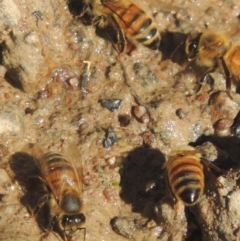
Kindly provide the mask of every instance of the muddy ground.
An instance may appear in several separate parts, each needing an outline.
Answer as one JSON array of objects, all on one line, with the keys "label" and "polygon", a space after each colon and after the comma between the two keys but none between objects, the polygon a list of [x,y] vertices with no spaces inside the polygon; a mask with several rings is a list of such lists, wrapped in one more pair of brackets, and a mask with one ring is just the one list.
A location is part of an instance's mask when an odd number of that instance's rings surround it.
[{"label": "muddy ground", "polygon": [[[239,30],[240,2],[236,0],[216,0],[208,1],[200,0],[144,1],[136,0],[135,3],[151,14],[161,34],[161,45],[155,52],[139,44],[129,53],[119,55],[107,35],[75,17],[82,6],[81,0],[69,2],[61,0],[40,1],[32,0],[2,0],[0,4],[0,39],[1,43],[0,90],[0,240],[44,240],[48,241],[61,240],[60,236],[51,230],[44,232],[41,228],[47,216],[30,215],[28,206],[35,202],[40,187],[33,182],[29,189],[29,177],[36,175],[38,171],[34,166],[33,159],[24,152],[24,147],[29,143],[38,143],[44,150],[65,153],[67,158],[71,158],[71,144],[77,146],[77,152],[83,168],[83,212],[86,217],[86,241],[119,241],[128,239],[139,241],[161,240],[188,241],[240,241],[239,184],[239,115],[240,97],[237,86],[233,84],[231,92],[232,99],[226,94],[225,77],[223,70],[219,68],[211,75],[214,80],[213,90],[207,82],[198,93],[194,91],[203,70],[188,62],[184,50],[184,40],[191,31],[219,31],[227,35],[234,42],[240,42]],[[162,166],[170,152],[189,143],[203,151],[204,157],[222,169],[225,173],[214,173],[214,178],[206,177],[205,193],[199,202],[191,208],[180,207],[178,215],[175,219],[174,200],[167,195],[165,173]],[[84,230],[77,230],[72,240],[84,240]]]}]

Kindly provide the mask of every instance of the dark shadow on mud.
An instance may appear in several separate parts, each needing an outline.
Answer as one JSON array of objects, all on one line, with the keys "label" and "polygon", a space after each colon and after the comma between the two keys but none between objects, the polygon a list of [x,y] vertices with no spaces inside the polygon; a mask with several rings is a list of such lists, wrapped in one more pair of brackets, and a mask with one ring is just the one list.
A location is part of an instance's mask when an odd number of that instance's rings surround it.
[{"label": "dark shadow on mud", "polygon": [[120,185],[122,189],[120,195],[123,200],[127,203],[132,205],[132,211],[141,213],[144,216],[143,212],[148,203],[153,202],[155,203],[166,195],[166,187],[165,183],[164,170],[162,170],[162,166],[165,161],[164,155],[158,150],[145,147],[139,147],[130,152],[123,162],[123,166],[120,173],[121,175],[121,180]]},{"label": "dark shadow on mud", "polygon": [[185,241],[202,241],[202,235],[201,228],[197,221],[196,216],[191,213],[187,208],[185,211],[185,212],[187,220],[188,228],[187,227],[187,232]]},{"label": "dark shadow on mud", "polygon": [[[17,68],[11,68],[13,69],[8,69],[4,76],[6,81],[15,88],[20,89],[18,90],[24,91],[24,89],[20,79],[19,72]],[[3,58],[3,50],[7,48],[4,45],[4,41],[0,46],[0,64],[4,65]]]},{"label": "dark shadow on mud", "polygon": [[40,172],[36,165],[32,156],[24,152],[18,152],[11,156],[10,161],[10,167],[15,175],[15,180],[17,180],[24,192],[24,194],[20,201],[27,209],[30,214],[31,215],[36,218],[36,220],[40,228],[44,231],[49,230],[51,220],[49,219],[50,215],[50,211],[48,205],[44,204],[41,208],[38,208],[39,201],[43,196],[48,194],[42,180],[38,178],[40,176]]},{"label": "dark shadow on mud", "polygon": [[[240,157],[240,140],[237,136],[220,137],[213,135],[203,135],[197,139],[195,143],[190,143],[190,145],[195,147],[205,144],[203,143],[209,142],[214,145],[217,149],[217,157],[213,164],[220,168],[224,173],[217,173],[211,170],[210,170],[213,175],[209,175],[209,172],[205,173],[205,195],[210,195],[210,200],[212,197],[211,193],[215,193],[214,200],[213,200],[217,205],[222,202],[222,196],[219,191],[220,188],[222,188],[221,185],[225,185],[214,180],[214,176],[217,177],[221,175],[225,176],[226,173],[230,173],[239,172],[240,164],[239,155]],[[188,230],[186,241],[194,240],[199,241],[203,239],[197,237],[201,237],[201,228],[196,221],[195,215],[191,215],[193,214],[187,210]],[[238,178],[236,181],[236,186],[238,186],[240,182]]]},{"label": "dark shadow on mud", "polygon": [[189,144],[195,147],[204,144],[205,142],[209,142],[219,149],[218,152],[218,156],[214,164],[221,168],[225,170],[230,170],[228,169],[232,168],[236,169],[240,167],[240,162],[239,158],[240,154],[240,138],[233,136],[224,137],[220,137],[212,135],[207,136],[203,135],[196,140],[196,142]]},{"label": "dark shadow on mud", "polygon": [[73,0],[69,0],[68,2],[68,6],[69,10],[73,16],[78,16],[82,13],[85,3],[85,1]]},{"label": "dark shadow on mud", "polygon": [[17,68],[13,68],[8,70],[7,71],[5,75],[5,78],[7,82],[15,88],[20,89],[18,90],[24,91],[24,89],[22,83],[20,79],[19,70]]},{"label": "dark shadow on mud", "polygon": [[185,41],[187,37],[187,35],[182,33],[176,32],[165,32],[161,33],[161,41],[159,49],[162,54],[162,60],[170,59],[172,62],[177,63],[180,65],[187,62],[187,57],[185,51]]}]

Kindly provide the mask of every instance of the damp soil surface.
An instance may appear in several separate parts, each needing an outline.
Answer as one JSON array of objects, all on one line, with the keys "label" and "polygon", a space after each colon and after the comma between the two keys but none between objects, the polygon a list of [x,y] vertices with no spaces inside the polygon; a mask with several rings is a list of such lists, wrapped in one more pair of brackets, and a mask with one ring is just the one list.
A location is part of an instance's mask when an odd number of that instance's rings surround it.
[{"label": "damp soil surface", "polygon": [[[232,84],[231,99],[226,92],[226,83],[224,71],[220,66],[196,94],[196,89],[203,70],[194,63],[189,63],[184,50],[184,41],[190,32],[216,31],[227,35],[233,43],[240,44],[240,2],[236,0],[171,0],[164,2],[157,0],[147,1],[133,0],[146,12],[152,15],[161,36],[161,43],[158,50],[151,50],[139,44],[130,44],[131,50],[120,55],[116,50],[116,35],[111,36],[115,29],[98,29],[79,17],[83,4],[80,0],[67,1],[59,0],[2,0],[0,4],[0,193],[0,240],[8,241],[63,240],[58,232],[54,231],[51,223],[48,219],[52,210],[31,213],[31,209],[40,203],[43,183],[36,179],[40,174],[34,163],[34,153],[26,152],[25,146],[31,143],[37,143],[43,150],[62,153],[69,160],[73,155],[78,157],[75,164],[82,164],[83,206],[82,211],[86,218],[85,229],[78,229],[70,240],[101,241],[120,241],[128,239],[138,241],[170,240],[179,241],[235,241],[240,240],[239,144],[239,115],[240,99],[237,83]],[[174,206],[174,200],[167,187],[165,171],[162,167],[171,151],[190,144],[200,150],[206,159],[222,169],[221,173],[210,172],[206,177],[204,194],[196,205],[187,208],[181,204],[176,213]]]}]

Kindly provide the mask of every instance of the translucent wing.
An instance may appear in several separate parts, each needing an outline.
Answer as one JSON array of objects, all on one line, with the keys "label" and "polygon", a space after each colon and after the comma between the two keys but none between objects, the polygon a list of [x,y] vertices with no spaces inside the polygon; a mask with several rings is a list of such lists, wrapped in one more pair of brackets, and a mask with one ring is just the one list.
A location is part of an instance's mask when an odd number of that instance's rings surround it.
[{"label": "translucent wing", "polygon": [[149,7],[156,8],[159,12],[159,10],[172,12],[176,12],[182,9],[184,8],[182,8],[168,3],[168,1],[155,0],[151,0],[149,4],[151,6]]},{"label": "translucent wing", "polygon": [[82,181],[83,177],[83,172],[82,165],[81,154],[76,145],[71,143],[68,146],[64,152],[64,157],[67,157],[68,160],[71,164],[73,166],[76,177],[76,183],[78,190],[79,188],[79,193],[80,197],[82,197],[82,193],[83,185]]},{"label": "translucent wing", "polygon": [[33,157],[34,159],[34,161],[38,168],[41,169],[42,162],[41,161],[41,160],[44,155],[44,151],[40,146],[39,144],[33,143],[29,143],[25,145],[22,149],[22,151],[27,153]]}]

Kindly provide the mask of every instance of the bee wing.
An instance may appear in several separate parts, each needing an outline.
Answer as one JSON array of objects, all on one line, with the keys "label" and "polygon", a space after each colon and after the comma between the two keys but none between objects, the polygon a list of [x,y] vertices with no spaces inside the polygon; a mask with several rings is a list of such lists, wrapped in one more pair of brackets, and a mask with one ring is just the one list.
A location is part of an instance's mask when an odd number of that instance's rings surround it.
[{"label": "bee wing", "polygon": [[31,155],[33,158],[35,163],[40,170],[41,170],[41,165],[42,161],[41,161],[43,157],[44,153],[43,149],[41,148],[39,144],[33,143],[29,143],[25,145],[22,149],[22,151],[27,153]]},{"label": "bee wing", "polygon": [[169,163],[167,159],[162,166],[161,169],[164,169],[168,167],[169,165]]},{"label": "bee wing", "polygon": [[231,30],[229,30],[226,34],[231,40],[232,42],[238,44],[239,46],[240,42],[240,29],[239,24],[233,26],[232,25]]},{"label": "bee wing", "polygon": [[167,1],[164,2],[160,0],[151,0],[151,4],[150,2],[149,4],[151,8],[155,8],[162,11],[176,12],[183,8],[167,3]]},{"label": "bee wing", "polygon": [[213,175],[215,174],[210,171],[210,169],[211,169],[215,170],[217,173],[222,174],[224,173],[224,171],[212,163],[207,160],[203,158],[201,158],[201,162],[203,165],[206,171],[205,173],[213,180],[220,186],[218,187],[224,188],[224,186],[221,182],[217,180],[217,176]]},{"label": "bee wing", "polygon": [[205,168],[208,169],[209,168],[215,170],[216,172],[221,174],[225,172],[224,171],[212,163],[207,160],[203,158],[201,158],[201,161]]},{"label": "bee wing", "polygon": [[80,193],[81,195],[82,193],[83,186],[82,182],[83,176],[82,162],[81,158],[81,154],[76,145],[74,144],[69,144],[69,145],[65,152],[64,151],[64,156],[69,158],[67,160],[71,163],[74,169],[76,175],[77,183]]}]

